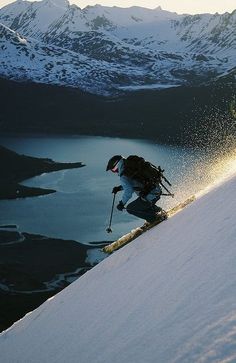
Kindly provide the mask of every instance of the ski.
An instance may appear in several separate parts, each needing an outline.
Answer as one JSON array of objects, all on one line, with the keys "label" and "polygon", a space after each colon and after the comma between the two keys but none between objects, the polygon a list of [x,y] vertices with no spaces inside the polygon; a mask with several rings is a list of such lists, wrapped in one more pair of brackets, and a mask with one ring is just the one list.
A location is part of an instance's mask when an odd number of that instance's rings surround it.
[{"label": "ski", "polygon": [[[125,235],[121,237],[117,240],[106,246],[101,250],[106,253],[111,253],[117,250],[125,245],[129,243],[147,231],[151,229],[159,224],[165,220],[166,220],[166,218],[162,220],[158,220],[151,224],[146,224],[146,223],[142,226],[134,229]],[[195,200],[196,199],[194,195],[192,195],[192,196],[167,211],[167,218],[171,217],[180,211]]]}]

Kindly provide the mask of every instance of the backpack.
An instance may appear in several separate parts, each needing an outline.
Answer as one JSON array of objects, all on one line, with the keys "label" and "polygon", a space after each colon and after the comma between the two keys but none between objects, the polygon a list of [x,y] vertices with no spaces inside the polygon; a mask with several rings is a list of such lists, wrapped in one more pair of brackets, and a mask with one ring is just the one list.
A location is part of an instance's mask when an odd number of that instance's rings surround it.
[{"label": "backpack", "polygon": [[124,169],[122,173],[122,175],[126,176],[132,179],[134,179],[142,183],[145,187],[150,186],[150,187],[154,187],[160,183],[161,182],[162,170],[154,165],[147,161],[143,158],[136,155],[131,155],[125,159],[124,160]]}]

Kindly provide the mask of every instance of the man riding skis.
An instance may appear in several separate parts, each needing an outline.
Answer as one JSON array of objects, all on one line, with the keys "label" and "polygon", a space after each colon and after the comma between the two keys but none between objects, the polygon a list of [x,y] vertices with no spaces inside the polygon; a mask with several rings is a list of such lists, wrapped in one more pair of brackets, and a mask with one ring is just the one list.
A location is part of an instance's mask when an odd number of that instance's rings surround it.
[{"label": "man riding skis", "polygon": [[135,178],[128,177],[125,173],[125,161],[127,160],[120,155],[114,155],[108,162],[107,166],[106,171],[111,171],[118,174],[120,178],[121,185],[117,186],[113,188],[112,193],[116,194],[118,192],[123,190],[123,194],[121,199],[117,207],[118,211],[122,211],[127,203],[131,198],[134,192],[138,195],[138,198],[130,203],[126,207],[126,211],[130,214],[134,215],[140,218],[145,219],[148,223],[152,223],[158,220],[162,220],[167,218],[166,212],[161,208],[156,206],[155,204],[160,198],[162,191],[159,185],[152,185],[151,189],[147,191],[143,183]]}]

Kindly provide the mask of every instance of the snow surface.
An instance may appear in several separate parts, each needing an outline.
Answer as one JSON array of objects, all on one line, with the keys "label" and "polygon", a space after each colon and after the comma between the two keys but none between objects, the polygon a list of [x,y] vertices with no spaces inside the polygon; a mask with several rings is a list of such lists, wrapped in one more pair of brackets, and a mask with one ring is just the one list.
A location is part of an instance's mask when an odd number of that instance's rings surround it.
[{"label": "snow surface", "polygon": [[168,88],[179,87],[179,85],[175,85],[161,84],[152,84],[148,85],[139,85],[123,86],[119,87],[120,89],[128,91],[142,90],[145,89],[164,89]]},{"label": "snow surface", "polygon": [[177,363],[236,362],[236,273],[235,269],[236,251],[236,225],[235,221],[236,209],[236,177],[234,164],[234,174],[222,183],[215,186],[182,211],[113,254],[68,287],[0,335],[1,363],[40,363],[44,362],[57,363],[122,363]]}]

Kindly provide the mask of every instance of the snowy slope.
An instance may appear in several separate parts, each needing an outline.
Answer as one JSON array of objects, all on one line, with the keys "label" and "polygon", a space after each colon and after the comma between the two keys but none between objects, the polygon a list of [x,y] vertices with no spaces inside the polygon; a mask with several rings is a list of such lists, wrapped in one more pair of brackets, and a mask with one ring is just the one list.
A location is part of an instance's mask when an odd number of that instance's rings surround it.
[{"label": "snowy slope", "polygon": [[128,66],[124,69],[118,64],[112,64],[106,61],[94,59],[54,45],[46,45],[42,42],[31,38],[24,37],[0,23],[0,74],[7,78],[23,81],[32,81],[41,83],[61,85],[75,87],[94,93],[101,94],[107,94],[113,90],[115,86],[124,86],[130,83],[134,79],[142,81],[142,75],[138,73],[136,68]]},{"label": "snowy slope", "polygon": [[[122,45],[113,42],[114,46],[107,57],[107,51],[98,46],[101,40],[107,45],[112,45],[112,40],[105,35],[91,32],[83,36],[73,44],[72,50],[63,48],[58,45],[44,43],[43,41],[32,38],[25,37],[0,23],[0,75],[11,79],[23,81],[30,80],[36,82],[59,85],[77,87],[83,90],[98,94],[110,94],[129,87],[146,88],[150,87],[154,88],[171,87],[181,84],[184,80],[180,80],[178,74],[174,76],[170,74],[169,69],[178,67],[179,58],[173,57],[170,53],[149,58],[131,46],[123,48]],[[77,51],[80,44],[84,49],[89,36],[89,48],[85,55]],[[186,67],[185,72],[192,72],[191,65],[194,62],[190,60],[188,67]],[[207,71],[212,71],[212,66],[206,67]],[[194,67],[198,73],[198,67]]]},{"label": "snowy slope", "polygon": [[65,12],[69,6],[69,2],[66,0],[46,0],[31,2],[19,0],[1,9],[1,21],[7,26],[22,33],[27,36],[29,34],[36,37],[42,35],[47,29],[50,24],[54,21],[62,16]]},{"label": "snowy slope", "polygon": [[110,256],[67,288],[0,335],[1,360],[5,363],[40,363],[44,362],[57,363],[86,363],[90,362],[97,363],[144,363],[236,362],[236,274],[235,270],[236,248],[236,197],[236,175],[234,174],[181,212]]},{"label": "snowy slope", "polygon": [[[90,77],[90,83],[87,90],[97,93],[101,93],[102,85],[108,84],[103,93],[114,93],[122,87],[127,87],[132,89],[156,87],[159,85],[186,85],[197,84],[211,80],[216,76],[228,71],[235,67],[236,47],[236,12],[221,14],[180,15],[163,10],[159,7],[155,9],[147,9],[134,6],[129,8],[109,7],[99,5],[91,6],[81,9],[75,5],[70,5],[67,0],[45,0],[31,2],[18,0],[0,9],[0,22],[7,27],[20,34],[22,37],[42,43],[46,47],[60,47],[67,55],[70,50],[78,55],[87,57],[88,66],[93,68],[96,74],[95,81],[99,74],[99,86],[97,90],[94,84],[94,79]],[[4,67],[0,66],[0,75],[10,78],[18,79],[22,65],[10,58],[9,54],[1,52],[0,57]],[[53,68],[47,80],[42,74],[42,82],[72,85],[79,87],[77,83],[66,80],[60,83],[60,77],[54,73],[57,68]],[[101,74],[99,65],[102,61],[107,62],[106,71]],[[29,79],[35,80],[35,72],[29,69]],[[57,62],[57,54],[51,53],[51,62]],[[86,84],[87,73],[83,72]],[[73,74],[66,78],[75,78]],[[42,56],[35,53],[36,58]],[[113,75],[114,67],[117,74]]]}]

